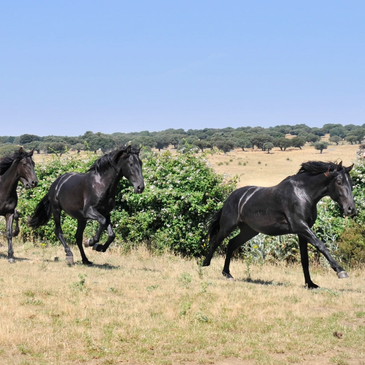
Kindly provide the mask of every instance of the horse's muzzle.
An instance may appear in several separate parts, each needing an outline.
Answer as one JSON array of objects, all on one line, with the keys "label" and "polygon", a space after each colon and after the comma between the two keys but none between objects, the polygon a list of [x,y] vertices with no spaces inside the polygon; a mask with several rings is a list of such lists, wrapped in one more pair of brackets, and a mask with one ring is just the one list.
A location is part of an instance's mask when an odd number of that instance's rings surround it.
[{"label": "horse's muzzle", "polygon": [[135,186],[134,189],[134,193],[141,194],[143,192],[145,187],[143,183],[142,185]]},{"label": "horse's muzzle", "polygon": [[29,182],[27,181],[24,186],[26,190],[27,189],[30,189],[36,187],[38,184],[38,180],[33,180]]},{"label": "horse's muzzle", "polygon": [[357,211],[356,213],[356,210],[355,206],[349,206],[349,208],[348,206],[346,210],[344,210],[345,217],[346,216],[352,216],[356,215]]}]

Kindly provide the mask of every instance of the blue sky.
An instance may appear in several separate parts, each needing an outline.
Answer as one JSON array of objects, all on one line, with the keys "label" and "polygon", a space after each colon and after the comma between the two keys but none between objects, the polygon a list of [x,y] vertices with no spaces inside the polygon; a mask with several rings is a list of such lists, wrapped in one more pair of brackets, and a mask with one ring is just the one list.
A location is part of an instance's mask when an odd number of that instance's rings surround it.
[{"label": "blue sky", "polygon": [[36,1],[0,0],[0,134],[17,136],[26,133],[41,135],[81,135],[88,131],[108,133],[119,132],[159,131],[169,128],[195,129],[252,126],[268,127],[283,124],[306,124],[313,127],[333,123],[361,125],[365,123],[365,1],[310,0],[226,1],[175,0],[161,1],[68,0]]}]

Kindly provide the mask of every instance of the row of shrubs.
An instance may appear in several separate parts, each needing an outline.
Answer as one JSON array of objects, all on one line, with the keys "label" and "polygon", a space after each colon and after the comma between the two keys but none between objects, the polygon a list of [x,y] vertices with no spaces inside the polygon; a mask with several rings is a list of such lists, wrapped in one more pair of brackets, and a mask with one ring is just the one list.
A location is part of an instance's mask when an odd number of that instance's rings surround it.
[{"label": "row of shrubs", "polygon": [[[149,153],[143,156],[143,171],[146,187],[143,194],[134,194],[127,180],[123,179],[120,183],[116,200],[116,207],[112,214],[112,221],[117,238],[115,242],[127,249],[146,243],[155,253],[169,250],[184,256],[199,257],[205,254],[208,246],[206,233],[209,217],[220,208],[228,196],[235,188],[237,181],[235,177],[226,177],[215,173],[204,156],[191,153],[173,155],[169,152]],[[365,263],[365,240],[363,224],[364,218],[365,165],[360,163],[351,171],[354,182],[354,194],[359,214],[354,218],[343,218],[338,206],[329,198],[323,199],[318,205],[318,218],[313,229],[320,239],[326,242],[331,252],[337,259],[350,266]],[[20,214],[21,238],[25,241],[58,243],[54,233],[54,224],[52,219],[47,225],[36,230],[31,229],[26,225],[27,217],[32,215],[37,204],[47,192],[51,184],[60,175],[68,171],[85,172],[98,156],[92,153],[76,158],[69,153],[60,157],[56,156],[49,162],[35,165],[40,184],[33,190],[19,189],[20,197],[18,207]],[[266,260],[284,260],[288,262],[296,262],[300,260],[296,236],[290,235],[275,237],[258,235],[244,246],[237,254],[258,262]],[[76,221],[65,215],[62,225],[66,239],[69,243],[73,243],[76,230]],[[314,248],[310,248],[310,259],[326,264]],[[92,237],[96,228],[95,222],[90,222],[85,231],[85,236]]]}]

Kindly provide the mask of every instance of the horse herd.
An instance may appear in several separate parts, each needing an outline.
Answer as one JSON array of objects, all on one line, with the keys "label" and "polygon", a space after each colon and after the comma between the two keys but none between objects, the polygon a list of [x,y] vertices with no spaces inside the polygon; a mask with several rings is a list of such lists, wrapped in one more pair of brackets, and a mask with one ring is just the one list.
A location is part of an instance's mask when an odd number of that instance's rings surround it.
[{"label": "horse herd", "polygon": [[[302,164],[297,174],[286,178],[276,186],[270,187],[247,186],[236,190],[227,198],[222,207],[209,221],[208,235],[210,240],[210,248],[203,262],[203,266],[208,266],[216,249],[237,227],[240,231],[235,237],[229,240],[222,274],[228,279],[233,280],[229,268],[231,256],[236,249],[255,236],[260,233],[274,236],[279,235],[298,234],[301,260],[306,286],[310,289],[319,288],[310,278],[307,243],[311,244],[323,254],[339,278],[345,278],[349,276],[330,254],[326,246],[314,233],[311,229],[317,217],[317,203],[325,196],[329,196],[340,205],[345,215],[352,216],[356,214],[356,210],[352,192],[352,182],[349,173],[353,166],[345,167],[340,163],[327,163],[319,161],[311,161]],[[92,248],[97,251],[105,252],[113,241],[115,237],[111,223],[110,214],[115,205],[115,197],[118,183],[123,176],[128,179],[136,194],[142,193],[145,187],[142,171],[142,162],[139,156],[140,149],[136,149],[129,146],[122,146],[101,157],[84,173],[70,172],[58,177],[51,186],[48,192],[38,204],[32,216],[28,221],[29,227],[36,228],[46,224],[53,215],[55,225],[55,233],[65,249],[67,264],[73,264],[73,253],[64,238],[61,225],[61,211],[77,220],[76,242],[84,265],[92,265],[85,253],[83,246]],[[0,160],[0,214],[6,217],[6,234],[8,242],[8,262],[14,262],[14,254],[11,238],[19,233],[16,208],[18,199],[17,188],[19,180],[27,190],[36,187],[38,183],[32,153],[21,148],[13,154],[6,156]],[[94,236],[83,243],[83,233],[88,220],[97,220],[99,226]],[[105,244],[99,244],[100,237],[105,229],[108,237]],[[15,219],[16,225],[13,231],[13,224]]]}]

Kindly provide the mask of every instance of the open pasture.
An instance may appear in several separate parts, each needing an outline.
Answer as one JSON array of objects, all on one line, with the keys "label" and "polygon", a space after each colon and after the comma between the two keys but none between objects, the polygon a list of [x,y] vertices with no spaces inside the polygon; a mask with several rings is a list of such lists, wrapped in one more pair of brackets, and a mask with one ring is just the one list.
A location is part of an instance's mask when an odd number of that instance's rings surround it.
[{"label": "open pasture", "polygon": [[[365,338],[365,270],[349,269],[349,279],[339,280],[331,269],[311,266],[312,279],[322,288],[309,291],[303,288],[303,274],[300,265],[255,265],[238,260],[231,261],[236,282],[227,282],[221,274],[224,258],[214,257],[210,267],[199,268],[195,260],[182,258],[169,254],[154,256],[144,248],[126,253],[114,245],[105,254],[87,249],[88,258],[95,263],[92,267],[83,266],[76,246],[72,247],[77,265],[66,266],[64,252],[60,245],[50,246],[40,243],[35,245],[14,239],[16,264],[8,264],[6,244],[2,236],[0,252],[0,356],[2,364],[179,364],[249,365],[254,364],[312,364],[365,365],[365,352],[363,343]],[[335,161],[342,160],[346,167],[356,160],[357,146],[331,146],[321,154],[312,147],[305,147],[301,150],[263,152],[250,150],[207,156],[216,172],[241,176],[238,186],[251,185],[270,186],[297,172],[301,163],[310,160]]]},{"label": "open pasture", "polygon": [[259,150],[248,149],[244,151],[237,149],[226,154],[222,153],[209,155],[208,159],[215,171],[228,176],[233,176],[237,175],[239,178],[238,187],[250,185],[263,186],[274,186],[288,176],[296,174],[303,162],[311,161],[338,162],[342,160],[344,166],[349,166],[356,161],[356,153],[358,149],[358,145],[331,145],[321,153],[312,146],[306,145],[301,149],[295,148],[291,148],[285,151],[275,148],[269,153]]},{"label": "open pasture", "polygon": [[365,352],[363,344],[365,336],[365,275],[363,270],[349,270],[350,279],[339,280],[331,269],[312,268],[313,279],[321,285],[321,289],[309,291],[304,288],[301,266],[267,265],[261,266],[249,265],[237,260],[232,261],[236,282],[228,282],[221,275],[223,258],[214,258],[209,268],[199,268],[194,260],[183,259],[172,255],[153,256],[143,248],[124,254],[114,246],[107,253],[87,252],[95,266],[89,267],[78,264],[71,267],[66,265],[62,247],[33,246],[17,242],[16,249],[18,261],[10,265],[1,251],[0,262],[0,352],[2,364],[204,364],[231,365],[256,364],[365,364]]}]

